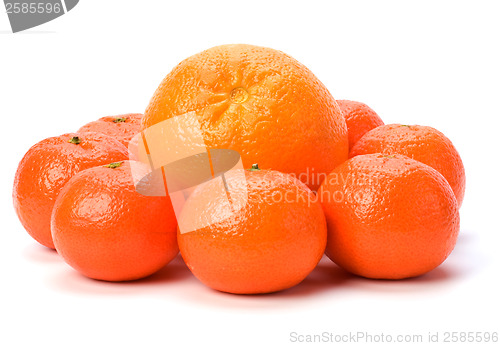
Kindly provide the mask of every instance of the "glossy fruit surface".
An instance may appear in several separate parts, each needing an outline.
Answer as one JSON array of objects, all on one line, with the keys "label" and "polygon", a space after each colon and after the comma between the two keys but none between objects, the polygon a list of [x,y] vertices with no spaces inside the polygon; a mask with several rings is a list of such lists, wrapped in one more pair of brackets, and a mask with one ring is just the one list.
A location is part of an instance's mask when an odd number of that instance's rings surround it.
[{"label": "glossy fruit surface", "polygon": [[409,125],[391,124],[378,127],[368,132],[355,144],[350,153],[350,157],[366,154],[377,153],[382,153],[387,155],[398,154],[404,155],[426,164],[432,167],[441,173],[446,179],[454,192],[460,208],[463,201],[466,181],[464,165],[458,152],[450,140],[441,132],[431,127],[416,125]]},{"label": "glossy fruit surface", "polygon": [[27,232],[39,243],[50,248],[54,248],[50,228],[50,218],[54,202],[61,189],[70,178],[78,172],[87,168],[112,162],[127,159],[127,149],[115,139],[99,133],[88,133],[80,134],[70,133],[55,137],[47,138],[31,147],[19,164],[15,177],[13,191],[13,200],[15,209],[20,220]]},{"label": "glossy fruit surface", "polygon": [[332,171],[318,191],[328,224],[328,241],[326,253],[335,263],[352,273],[369,278],[386,279],[400,279],[421,275],[435,268],[443,262],[453,250],[459,230],[459,219],[458,206],[452,190],[442,175],[431,167],[402,155],[370,154],[357,156],[347,161]]},{"label": "glossy fruit surface", "polygon": [[[194,111],[203,132],[204,141],[208,148],[234,149],[241,154],[245,169],[257,162],[263,167],[293,174],[315,191],[320,185],[320,181],[336,166],[347,159],[348,149],[347,128],[339,107],[328,90],[309,69],[288,55],[273,49],[249,45],[224,45],[209,49],[185,59],[168,74],[157,89],[146,110],[142,123],[144,129],[168,119]],[[181,136],[175,141],[189,141]]]},{"label": "glossy fruit surface", "polygon": [[177,224],[169,197],[145,196],[136,191],[131,173],[130,160],[88,169],[77,174],[65,185],[55,204],[52,219],[52,232],[56,249],[68,264],[81,273],[91,278],[110,281],[122,281],[143,278],[157,271],[173,259],[178,252],[176,237]]},{"label": "glossy fruit surface", "polygon": [[[200,188],[196,189],[187,201],[184,207],[179,225],[186,221],[190,222],[211,219],[213,223],[192,232],[178,233],[179,248],[188,267],[201,282],[214,289],[226,292],[242,294],[268,293],[285,289],[298,284],[313,270],[323,255],[326,243],[326,225],[321,206],[309,188],[298,180],[289,175],[275,171],[259,171],[245,172],[248,199],[244,207],[227,217],[224,210],[225,198],[221,195],[214,198],[210,192],[221,188],[221,182],[214,180]],[[244,185],[236,183],[231,177],[227,177],[227,184],[241,191]]]},{"label": "glossy fruit surface", "polygon": [[133,137],[135,135],[141,131],[141,124],[142,114],[135,113],[131,113],[127,114],[112,116],[106,116],[82,126],[77,132],[79,133],[90,132],[99,132],[114,138],[121,142],[124,146],[128,147],[129,142]]},{"label": "glossy fruit surface", "polygon": [[384,125],[383,121],[374,110],[365,104],[360,102],[347,100],[336,100],[345,118],[348,130],[349,144],[350,150],[358,140],[367,132],[378,126]]}]

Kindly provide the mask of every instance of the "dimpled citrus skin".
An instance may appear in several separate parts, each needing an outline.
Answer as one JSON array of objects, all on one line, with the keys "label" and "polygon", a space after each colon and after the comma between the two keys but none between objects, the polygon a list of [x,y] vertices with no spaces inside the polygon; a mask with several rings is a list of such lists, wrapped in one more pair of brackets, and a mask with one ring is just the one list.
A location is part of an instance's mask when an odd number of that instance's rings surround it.
[{"label": "dimpled citrus skin", "polygon": [[345,118],[348,130],[349,148],[351,149],[356,142],[367,132],[378,126],[384,125],[383,121],[374,110],[365,104],[360,102],[347,100],[336,100]]},{"label": "dimpled citrus skin", "polygon": [[426,164],[432,167],[441,173],[446,179],[454,192],[460,208],[464,198],[466,179],[464,166],[459,154],[450,140],[441,132],[431,127],[416,125],[410,125],[391,124],[378,127],[368,132],[355,144],[350,153],[350,158],[358,155],[374,153],[395,154],[401,154],[409,157]]},{"label": "dimpled citrus skin", "polygon": [[237,150],[241,155],[246,169],[257,161],[261,167],[292,173],[314,190],[319,186],[321,180],[336,166],[347,159],[348,149],[347,128],[340,110],[331,94],[309,69],[291,57],[274,49],[241,44],[219,46],[209,49],[185,59],[168,74],[157,89],[143,117],[142,126],[146,128],[165,120],[194,110],[202,128],[205,142],[208,148],[223,148]]},{"label": "dimpled citrus skin", "polygon": [[[178,241],[181,254],[188,267],[201,282],[214,289],[226,292],[241,294],[267,293],[282,290],[300,283],[315,267],[323,255],[326,243],[326,222],[320,205],[306,185],[289,175],[274,171],[263,171],[246,172],[248,200],[244,207],[228,218],[195,231],[184,233],[178,232]],[[220,182],[213,181],[194,192],[187,201],[182,213],[181,219],[186,216],[201,219],[208,218],[212,219],[220,214],[223,203],[220,197],[203,200],[203,189],[215,189]]]},{"label": "dimpled citrus skin", "polygon": [[169,197],[145,196],[137,193],[130,172],[130,161],[124,161],[119,167],[113,168],[104,166],[96,167],[83,171],[74,176],[64,187],[56,201],[52,217],[52,232],[56,249],[66,262],[82,274],[91,278],[110,281],[121,281],[139,279],[154,273],[173,259],[178,252],[176,237],[177,223]]},{"label": "dimpled citrus skin", "polygon": [[128,147],[128,145],[133,136],[140,132],[141,128],[141,124],[142,114],[134,113],[103,117],[95,121],[88,123],[80,128],[77,132],[79,133],[90,132],[97,132],[105,134],[116,139],[121,142],[124,146]]},{"label": "dimpled citrus skin", "polygon": [[426,165],[402,155],[387,156],[382,154],[357,155],[332,171],[318,191],[328,224],[328,241],[326,252],[330,259],[343,268],[352,273],[369,278],[382,279],[401,279],[421,275],[435,268],[445,260],[454,248],[459,230],[459,219],[458,206],[454,195],[449,185],[440,173]]},{"label": "dimpled citrus skin", "polygon": [[[13,191],[13,200],[15,209],[22,224],[29,234],[42,245],[54,249],[50,228],[50,218],[54,202],[60,190],[73,175],[84,169],[116,161],[127,159],[127,149],[115,139],[99,133],[92,133],[80,134],[70,133],[55,137],[47,138],[31,147],[20,162],[15,177]],[[68,142],[76,135],[81,143],[77,144]]]}]

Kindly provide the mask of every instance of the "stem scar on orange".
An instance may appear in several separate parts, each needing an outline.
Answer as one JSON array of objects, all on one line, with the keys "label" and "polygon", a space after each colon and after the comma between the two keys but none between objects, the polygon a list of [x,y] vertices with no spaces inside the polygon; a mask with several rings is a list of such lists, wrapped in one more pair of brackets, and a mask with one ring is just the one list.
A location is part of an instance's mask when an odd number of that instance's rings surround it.
[{"label": "stem scar on orange", "polygon": [[124,146],[128,147],[130,141],[136,134],[140,132],[141,126],[141,120],[143,115],[138,113],[127,114],[112,116],[106,116],[82,126],[77,132],[79,133],[92,132],[99,132],[114,138],[121,142]]}]

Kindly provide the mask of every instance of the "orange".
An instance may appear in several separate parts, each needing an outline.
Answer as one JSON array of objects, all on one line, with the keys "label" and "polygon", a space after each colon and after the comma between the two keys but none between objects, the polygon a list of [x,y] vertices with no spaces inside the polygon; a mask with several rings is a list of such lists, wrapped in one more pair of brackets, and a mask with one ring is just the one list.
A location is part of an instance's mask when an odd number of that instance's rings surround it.
[{"label": "orange", "polygon": [[90,132],[97,132],[105,134],[116,139],[128,148],[129,141],[141,130],[141,124],[142,114],[131,113],[127,114],[114,116],[106,116],[82,126],[77,132],[79,133]]},{"label": "orange", "polygon": [[176,237],[176,229],[177,225],[171,203],[168,197],[155,197],[142,195],[136,191],[131,173],[130,162],[124,161],[87,169],[77,174],[65,185],[55,203],[52,218],[52,232],[56,249],[66,262],[82,274],[91,278],[110,281],[134,280],[145,277],[157,271],[175,257],[178,252]]},{"label": "orange", "polygon": [[84,169],[114,161],[127,159],[127,149],[117,140],[102,134],[89,132],[84,134],[71,133],[45,139],[31,147],[19,164],[15,177],[13,191],[13,201],[16,212],[23,226],[32,237],[41,244],[50,248],[54,248],[50,228],[50,218],[54,202],[64,184],[75,174]]},{"label": "orange", "polygon": [[[196,113],[207,148],[232,149],[238,151],[242,157],[244,167],[248,168],[256,161],[264,167],[292,174],[314,190],[319,186],[321,181],[333,168],[347,159],[348,149],[347,128],[339,107],[328,90],[309,69],[288,55],[274,49],[241,44],[214,47],[189,57],[176,66],[164,79],[154,94],[145,112],[142,122],[143,129],[171,118],[191,111]],[[180,135],[177,141],[185,140]]]},{"label": "orange", "polygon": [[354,157],[338,167],[326,178],[318,192],[325,214],[328,226],[328,241],[326,252],[329,258],[341,267],[352,273],[369,278],[384,279],[400,279],[421,275],[433,269],[442,263],[453,250],[459,230],[459,217],[457,201],[449,185],[441,174],[429,166],[417,161],[401,155],[368,154]]},{"label": "orange", "polygon": [[345,118],[348,130],[349,148],[351,149],[356,142],[367,132],[378,126],[384,125],[384,123],[375,111],[365,104],[360,102],[347,100],[336,100]]},{"label": "orange", "polygon": [[378,127],[370,131],[357,142],[350,152],[350,158],[358,155],[374,153],[395,154],[401,154],[409,157],[426,164],[432,167],[441,173],[446,179],[454,192],[460,208],[463,201],[465,190],[465,185],[466,179],[464,166],[458,152],[450,140],[441,132],[431,127],[415,125],[410,125],[391,124]]},{"label": "orange", "polygon": [[197,188],[187,200],[179,220],[180,227],[184,222],[201,222],[206,219],[214,222],[196,230],[182,233],[179,227],[178,240],[180,251],[185,262],[194,275],[204,284],[219,291],[241,294],[250,294],[265,293],[283,290],[298,284],[313,270],[323,255],[326,243],[326,223],[321,207],[314,194],[307,186],[290,175],[270,170],[257,170],[245,173],[246,183],[242,184],[232,176],[226,177],[227,185],[241,189],[245,186],[249,197],[242,208],[224,216],[224,206],[226,202],[224,196],[213,196],[210,192],[221,188],[222,182],[215,179]]}]

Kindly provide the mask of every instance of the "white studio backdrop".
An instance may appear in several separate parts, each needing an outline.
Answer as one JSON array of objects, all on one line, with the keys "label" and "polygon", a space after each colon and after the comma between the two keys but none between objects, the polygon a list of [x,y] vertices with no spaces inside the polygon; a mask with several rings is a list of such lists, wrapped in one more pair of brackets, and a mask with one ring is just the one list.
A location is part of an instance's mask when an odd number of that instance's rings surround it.
[{"label": "white studio backdrop", "polygon": [[[1,248],[2,281],[0,345],[50,344],[55,345],[205,345],[295,345],[308,335],[363,333],[395,336],[422,335],[425,345],[430,336],[439,332],[441,343],[446,332],[498,332],[500,241],[498,218],[498,145],[500,78],[500,3],[493,1],[422,1],[418,2],[384,1],[188,1],[166,2],[154,1],[82,0],[70,13],[40,26],[14,35],[0,5],[0,110],[4,132],[0,139],[4,150],[0,200],[2,213]],[[280,49],[307,65],[338,99],[351,99],[367,103],[388,123],[430,125],[440,130],[453,141],[464,161],[467,177],[466,197],[461,210],[461,233],[455,250],[441,267],[420,278],[395,282],[367,280],[346,275],[326,258],[301,285],[281,293],[261,296],[240,296],[216,292],[202,285],[189,272],[179,257],[152,278],[124,284],[103,283],[84,278],[63,262],[56,253],[36,244],[24,231],[13,210],[11,197],[13,178],[19,160],[29,147],[44,138],[78,130],[81,125],[106,115],[144,111],[159,82],[181,60],[204,49],[224,43],[248,43]]]}]

